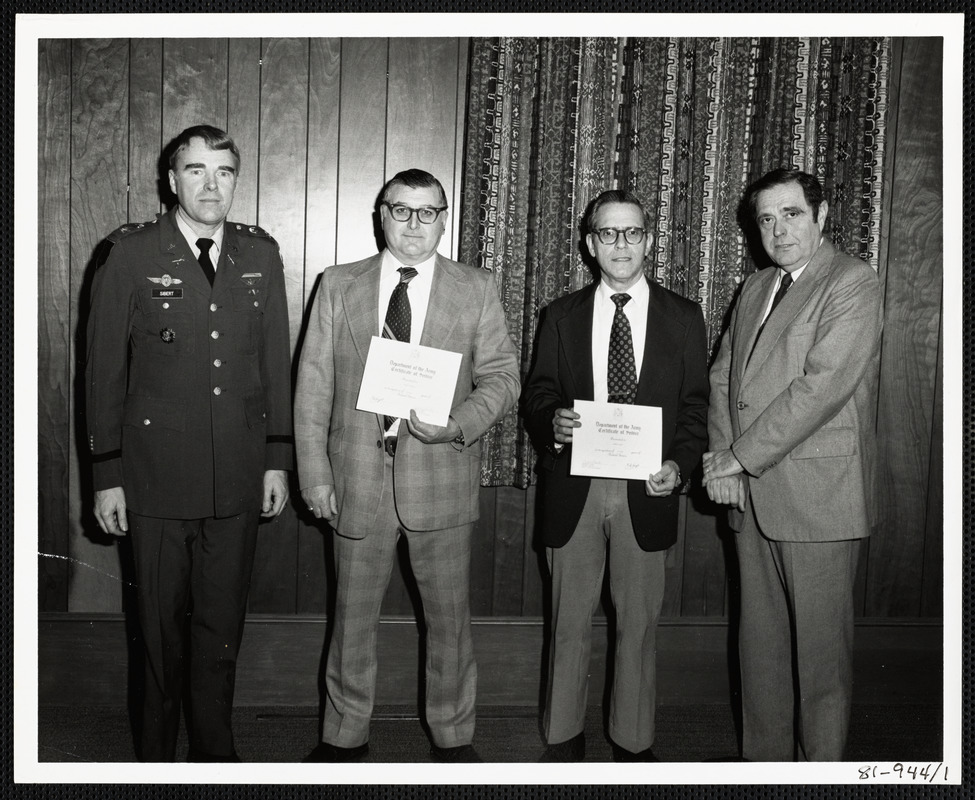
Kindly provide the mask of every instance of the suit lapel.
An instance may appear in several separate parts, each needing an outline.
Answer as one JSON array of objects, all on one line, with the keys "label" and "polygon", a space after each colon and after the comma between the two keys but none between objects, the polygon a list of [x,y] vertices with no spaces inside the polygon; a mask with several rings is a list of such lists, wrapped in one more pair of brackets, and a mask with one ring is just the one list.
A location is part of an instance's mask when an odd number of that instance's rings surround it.
[{"label": "suit lapel", "polygon": [[[794,285],[788,291],[767,321],[746,365],[743,377],[750,376],[761,366],[775,346],[782,334],[795,320],[801,310],[813,295],[821,282],[821,276],[831,263],[835,251],[830,243],[824,240]],[[755,328],[755,334],[761,324],[761,318],[771,289],[775,281],[775,270],[771,270],[770,280],[764,284],[758,310],[751,319],[758,322]],[[754,341],[754,332],[749,340]]]},{"label": "suit lapel", "polygon": [[175,223],[175,209],[161,217],[158,225],[160,262],[163,273],[173,279],[174,284],[178,281],[184,290],[195,291],[209,298],[211,291],[211,287],[188,243]]},{"label": "suit lapel", "polygon": [[378,306],[379,300],[379,289],[382,259],[382,252],[351,268],[340,287],[346,316],[355,346],[361,360],[365,363],[372,337],[380,335]]},{"label": "suit lapel", "polygon": [[457,268],[437,254],[435,261],[429,300],[419,344],[426,346],[450,349],[450,338],[457,321],[471,307],[471,287],[463,283],[455,272]]},{"label": "suit lapel", "polygon": [[644,352],[635,402],[642,405],[661,405],[656,400],[657,376],[664,375],[667,368],[668,356],[680,349],[680,343],[674,338],[674,332],[678,330],[683,331],[684,325],[678,320],[670,318],[666,312],[665,307],[661,304],[654,285],[650,284]]},{"label": "suit lapel", "polygon": [[593,282],[588,288],[588,292],[577,305],[558,322],[557,326],[565,353],[565,363],[570,373],[572,395],[571,399],[592,400],[594,396],[592,349],[592,330],[595,292],[599,282]]}]

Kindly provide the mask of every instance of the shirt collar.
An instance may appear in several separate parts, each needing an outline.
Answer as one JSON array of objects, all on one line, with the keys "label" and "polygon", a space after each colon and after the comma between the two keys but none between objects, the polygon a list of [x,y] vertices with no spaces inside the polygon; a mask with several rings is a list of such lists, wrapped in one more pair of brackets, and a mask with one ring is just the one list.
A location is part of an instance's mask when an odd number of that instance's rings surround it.
[{"label": "shirt collar", "polygon": [[[384,275],[394,272],[407,265],[402,264],[387,247],[384,251],[382,266],[382,271]],[[428,259],[413,266],[413,269],[416,269],[418,274],[425,274],[433,269],[437,254],[435,251]]]},{"label": "shirt collar", "polygon": [[[178,228],[186,240],[190,245],[194,252],[198,252],[199,249],[196,244],[197,240],[202,237],[195,233],[186,221],[180,207],[177,207],[175,214],[176,223]],[[210,238],[215,242],[214,248],[219,252],[222,247],[222,243],[224,236],[224,225],[222,223]]]},{"label": "shirt collar", "polygon": [[[630,295],[632,302],[645,303],[649,295],[649,284],[644,276],[623,293]],[[619,293],[608,286],[604,280],[600,279],[596,292],[600,302],[607,303],[612,303],[611,297],[615,294]]]}]

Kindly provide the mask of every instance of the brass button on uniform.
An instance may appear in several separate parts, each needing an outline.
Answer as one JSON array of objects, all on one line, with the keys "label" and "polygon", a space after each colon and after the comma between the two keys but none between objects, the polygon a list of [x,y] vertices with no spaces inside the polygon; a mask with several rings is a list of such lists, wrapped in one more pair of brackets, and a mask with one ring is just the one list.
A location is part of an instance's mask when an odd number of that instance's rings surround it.
[{"label": "brass button on uniform", "polygon": [[210,334],[212,339],[218,339],[220,335],[219,332],[214,330]]},{"label": "brass button on uniform", "polygon": [[747,404],[741,401],[738,401],[736,405],[739,410],[741,410],[747,407]]},{"label": "brass button on uniform", "polygon": [[215,312],[218,308],[216,304],[215,303],[211,303],[210,307],[210,311],[213,312]]},{"label": "brass button on uniform", "polygon": [[147,426],[150,425],[150,419],[147,418],[143,420],[143,424]]},{"label": "brass button on uniform", "polygon": [[213,361],[213,365],[218,368],[222,366],[222,360],[218,358]]},{"label": "brass button on uniform", "polygon": [[218,386],[213,389],[213,394],[219,396],[222,392],[222,388]]}]

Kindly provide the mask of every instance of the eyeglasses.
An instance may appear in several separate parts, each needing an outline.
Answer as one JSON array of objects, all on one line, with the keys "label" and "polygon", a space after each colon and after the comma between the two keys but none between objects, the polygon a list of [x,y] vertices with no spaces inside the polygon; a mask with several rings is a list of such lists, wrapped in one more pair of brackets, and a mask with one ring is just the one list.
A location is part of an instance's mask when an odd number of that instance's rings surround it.
[{"label": "eyeglasses", "polygon": [[621,233],[622,233],[627,244],[636,245],[644,241],[646,233],[643,228],[633,227],[622,229],[609,227],[605,228],[595,229],[592,231],[603,245],[611,246],[616,244]]},{"label": "eyeglasses", "polygon": [[448,207],[428,207],[414,208],[400,204],[392,204],[384,201],[383,204],[388,208],[393,219],[400,222],[408,222],[415,212],[419,221],[424,224],[432,224],[438,217],[441,212],[446,210]]}]

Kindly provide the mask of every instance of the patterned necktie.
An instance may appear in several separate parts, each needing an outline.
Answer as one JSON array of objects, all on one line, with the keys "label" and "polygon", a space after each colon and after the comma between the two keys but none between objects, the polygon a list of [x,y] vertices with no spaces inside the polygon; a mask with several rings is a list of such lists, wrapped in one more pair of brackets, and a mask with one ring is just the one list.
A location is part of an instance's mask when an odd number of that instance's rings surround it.
[{"label": "patterned necktie", "polygon": [[752,355],[765,326],[775,310],[793,283],[792,277],[790,273],[785,273],[781,279],[780,285],[773,298],[771,306],[756,335],[752,350]]},{"label": "patterned necktie", "polygon": [[637,380],[631,330],[629,322],[623,310],[624,305],[632,298],[627,294],[614,294],[611,298],[616,306],[610,337],[607,381],[609,402],[631,404],[636,400]]},{"label": "patterned necktie", "polygon": [[196,244],[200,251],[198,259],[201,267],[211,286],[213,285],[215,276],[215,270],[209,256],[209,250],[214,243],[213,239],[201,238],[197,240]]},{"label": "patterned necktie", "polygon": [[[407,291],[409,283],[419,273],[412,267],[403,267],[398,269],[400,280],[391,294],[385,318],[382,334],[383,338],[392,339],[406,342],[410,341],[412,317],[410,303]],[[385,429],[388,430],[396,419],[396,417],[385,416]]]}]

